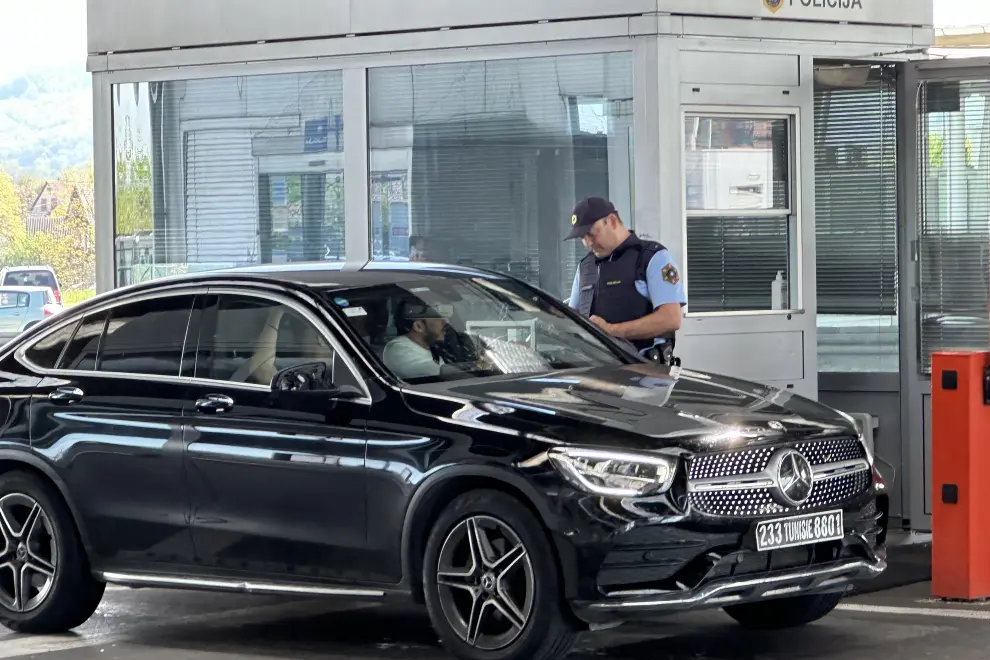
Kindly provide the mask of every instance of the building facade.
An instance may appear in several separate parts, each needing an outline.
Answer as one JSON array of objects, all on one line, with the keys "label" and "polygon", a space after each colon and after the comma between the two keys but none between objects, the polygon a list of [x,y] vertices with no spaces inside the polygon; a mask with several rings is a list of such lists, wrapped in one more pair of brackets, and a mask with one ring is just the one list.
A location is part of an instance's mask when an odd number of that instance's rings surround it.
[{"label": "building facade", "polygon": [[[175,273],[259,263],[306,260],[403,260],[422,245],[435,259],[511,272],[562,298],[568,295],[582,246],[563,242],[574,202],[588,195],[607,195],[638,234],[662,241],[680,261],[690,301],[677,347],[686,365],[759,381],[877,418],[876,449],[896,480],[893,513],[919,529],[926,527],[926,440],[904,392],[923,394],[925,352],[958,340],[975,342],[989,304],[965,284],[987,258],[971,238],[952,247],[973,251],[969,263],[952,263],[943,241],[925,242],[915,191],[925,175],[925,208],[954,227],[981,207],[979,173],[990,148],[971,138],[984,121],[982,90],[943,84],[920,123],[905,85],[923,86],[924,49],[934,42],[932,0],[535,0],[486,3],[475,0],[171,0],[89,0],[89,67],[94,76],[98,285],[100,290]],[[904,284],[917,263],[931,264],[924,293]],[[934,172],[920,172],[922,146]]]}]

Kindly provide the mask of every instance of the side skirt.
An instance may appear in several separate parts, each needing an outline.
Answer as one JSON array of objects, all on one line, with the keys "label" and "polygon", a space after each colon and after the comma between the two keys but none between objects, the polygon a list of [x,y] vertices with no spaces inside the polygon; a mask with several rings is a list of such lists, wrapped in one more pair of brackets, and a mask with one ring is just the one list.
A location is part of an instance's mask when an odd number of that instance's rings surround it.
[{"label": "side skirt", "polygon": [[179,589],[254,594],[279,595],[295,595],[364,598],[383,598],[386,594],[384,590],[375,589],[339,586],[321,586],[265,581],[249,581],[142,574],[107,571],[94,573],[97,578],[110,584],[139,588]]}]

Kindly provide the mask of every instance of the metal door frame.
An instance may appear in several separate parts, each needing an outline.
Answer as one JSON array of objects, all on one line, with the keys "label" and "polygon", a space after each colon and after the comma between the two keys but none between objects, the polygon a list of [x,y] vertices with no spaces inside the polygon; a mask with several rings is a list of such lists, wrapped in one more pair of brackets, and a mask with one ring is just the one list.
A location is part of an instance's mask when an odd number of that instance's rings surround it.
[{"label": "metal door frame", "polygon": [[899,227],[899,258],[900,358],[902,442],[906,442],[904,472],[899,480],[905,511],[912,531],[931,532],[930,407],[931,385],[930,378],[920,374],[920,256],[919,249],[921,211],[919,207],[920,173],[919,162],[920,86],[928,81],[990,79],[990,63],[985,57],[920,61],[903,64],[903,75],[898,77],[898,133],[900,137],[899,200],[902,221]]}]

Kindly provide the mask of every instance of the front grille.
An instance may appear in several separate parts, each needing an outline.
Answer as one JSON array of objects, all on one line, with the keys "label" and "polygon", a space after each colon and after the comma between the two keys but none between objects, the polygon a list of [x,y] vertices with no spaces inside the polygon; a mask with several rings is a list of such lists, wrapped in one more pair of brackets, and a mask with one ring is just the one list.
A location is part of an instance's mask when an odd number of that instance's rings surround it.
[{"label": "front grille", "polygon": [[704,455],[697,457],[692,461],[689,478],[693,480],[697,479],[718,478],[756,473],[765,470],[772,455],[777,448],[771,446],[739,451]]},{"label": "front grille", "polygon": [[799,507],[789,508],[782,506],[773,500],[769,489],[765,488],[737,491],[716,491],[692,493],[689,497],[692,508],[705,514],[723,517],[756,517],[798,512],[831,506],[845,501],[860,494],[867,489],[870,483],[870,471],[862,471],[817,482],[809,499]]},{"label": "front grille", "polygon": [[[774,500],[770,488],[733,489],[691,492],[689,498],[692,508],[701,513],[723,517],[755,517],[797,512],[831,506],[843,502],[860,494],[868,488],[871,482],[870,470],[857,472],[816,481],[809,499],[799,507],[787,508]],[[691,460],[688,470],[688,480],[728,479],[761,473],[766,470],[774,453],[783,448],[795,448],[814,466],[858,460],[866,457],[865,449],[856,437],[843,437],[812,440],[702,455]]]}]

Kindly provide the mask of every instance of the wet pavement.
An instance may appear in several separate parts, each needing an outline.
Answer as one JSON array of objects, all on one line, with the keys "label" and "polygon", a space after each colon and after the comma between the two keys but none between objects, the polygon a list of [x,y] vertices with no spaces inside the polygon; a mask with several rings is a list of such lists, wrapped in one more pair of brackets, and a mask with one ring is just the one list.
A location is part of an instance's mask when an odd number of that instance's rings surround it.
[{"label": "wet pavement", "polygon": [[[422,610],[403,607],[265,597],[111,588],[96,616],[73,635],[53,637],[20,637],[0,628],[0,658],[36,658],[43,660],[159,660],[308,659],[335,660],[375,658],[417,660],[441,660],[449,657],[441,650]],[[985,659],[990,641],[990,605],[945,604],[931,599],[928,583],[918,583],[849,598],[833,615],[807,628],[772,634],[745,632],[718,610],[665,618],[650,626],[637,625],[583,636],[569,659],[582,660],[606,658],[655,660],[692,659],[736,660],[853,659],[865,657],[945,658],[956,660]]]}]

